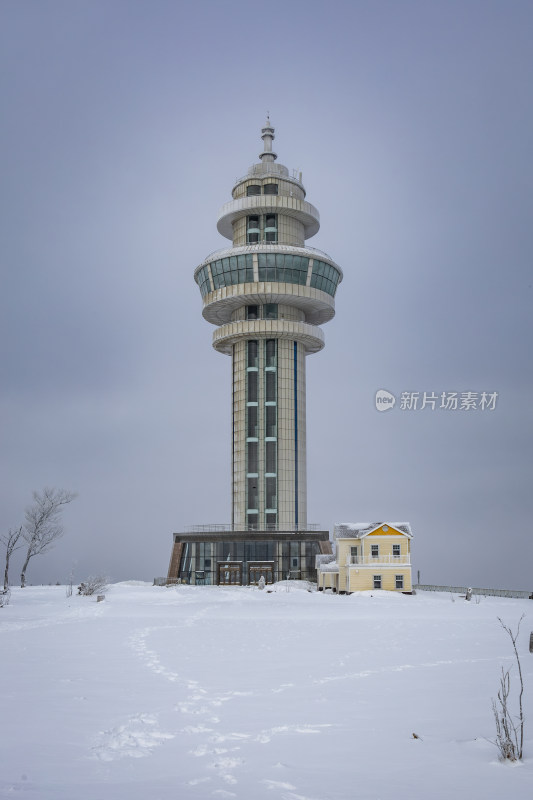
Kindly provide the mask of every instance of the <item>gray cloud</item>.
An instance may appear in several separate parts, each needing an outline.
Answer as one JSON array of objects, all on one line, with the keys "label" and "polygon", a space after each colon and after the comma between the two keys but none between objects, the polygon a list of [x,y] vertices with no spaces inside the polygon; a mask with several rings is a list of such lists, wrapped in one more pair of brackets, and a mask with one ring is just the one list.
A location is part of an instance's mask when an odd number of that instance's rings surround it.
[{"label": "gray cloud", "polygon": [[[426,581],[529,587],[531,492],[531,201],[532,67],[529,37],[533,11],[528,3],[356,4],[341,1],[335,4],[272,3],[277,36],[268,36],[246,4],[98,3],[3,4],[0,29],[5,158],[1,210],[3,248],[1,446],[3,472],[1,525],[17,525],[34,489],[56,484],[80,492],[66,514],[67,534],[55,551],[30,567],[30,581],[65,580],[74,560],[78,579],[93,571],[108,571],[115,580],[166,573],[172,532],[192,523],[229,520],[230,361],[211,350],[211,326],[202,319],[200,296],[191,274],[207,253],[224,244],[215,229],[217,210],[229,197],[233,182],[258,158],[260,128],[267,108],[276,127],[276,149],[283,164],[302,170],[309,200],[321,210],[322,229],[310,243],[330,253],[344,270],[335,320],[325,327],[326,351],[308,360],[308,442],[309,518],[328,527],[342,520],[410,519],[415,533],[415,564]],[[499,391],[495,412],[374,411],[373,400],[378,387],[394,391]]]}]

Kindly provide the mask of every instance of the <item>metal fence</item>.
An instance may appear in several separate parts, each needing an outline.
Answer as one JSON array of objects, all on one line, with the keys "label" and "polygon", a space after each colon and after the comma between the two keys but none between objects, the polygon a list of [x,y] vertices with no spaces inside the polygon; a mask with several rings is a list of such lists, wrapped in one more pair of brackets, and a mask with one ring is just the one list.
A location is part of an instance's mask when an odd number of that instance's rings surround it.
[{"label": "metal fence", "polygon": [[183,530],[187,533],[213,533],[236,532],[244,532],[248,531],[252,533],[269,532],[279,532],[284,533],[316,531],[324,530],[318,523],[308,523],[304,524],[294,523],[290,525],[284,525],[276,523],[268,523],[261,525],[253,525],[225,523],[211,523],[204,525],[191,525]]},{"label": "metal fence", "polygon": [[[493,596],[526,599],[533,599],[533,592],[516,590],[483,588],[471,588],[472,595]],[[466,594],[468,587],[435,585],[413,584],[414,589],[422,591],[447,592],[461,594]]]}]

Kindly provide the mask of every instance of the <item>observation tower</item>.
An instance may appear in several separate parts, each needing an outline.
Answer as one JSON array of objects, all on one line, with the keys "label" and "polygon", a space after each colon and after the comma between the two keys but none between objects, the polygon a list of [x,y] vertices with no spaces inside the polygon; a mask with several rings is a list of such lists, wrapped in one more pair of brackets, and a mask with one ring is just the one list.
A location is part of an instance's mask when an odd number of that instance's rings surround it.
[{"label": "observation tower", "polygon": [[[291,172],[278,162],[273,148],[274,130],[268,117],[261,133],[263,148],[258,160],[232,188],[232,199],[220,208],[217,229],[232,245],[211,254],[195,269],[194,276],[202,295],[204,319],[216,326],[213,336],[213,348],[231,358],[232,382],[232,519],[229,525],[195,527],[182,534],[175,534],[168,578],[211,583],[251,583],[258,577],[257,562],[273,564],[270,577],[278,580],[295,571],[294,577],[314,577],[314,554],[328,551],[328,532],[307,523],[306,452],[306,357],[324,348],[324,336],[320,326],[334,317],[334,295],[343,275],[339,266],[326,254],[306,245],[306,241],[319,231],[319,211],[307,201],[301,173]],[[224,565],[240,564],[240,579],[226,581]],[[216,548],[222,542],[231,546]]]}]

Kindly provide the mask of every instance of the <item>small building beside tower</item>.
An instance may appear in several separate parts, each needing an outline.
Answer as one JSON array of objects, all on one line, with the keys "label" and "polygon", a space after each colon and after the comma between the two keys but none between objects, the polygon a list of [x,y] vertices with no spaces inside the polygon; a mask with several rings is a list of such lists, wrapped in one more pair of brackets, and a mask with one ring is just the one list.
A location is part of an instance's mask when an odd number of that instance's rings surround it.
[{"label": "small building beside tower", "polygon": [[412,593],[411,558],[411,546],[412,534],[409,522],[393,523],[348,523],[336,525],[334,529],[333,554],[316,555],[317,585],[319,590],[329,589],[341,593],[350,593],[368,590],[385,590],[406,593]]}]

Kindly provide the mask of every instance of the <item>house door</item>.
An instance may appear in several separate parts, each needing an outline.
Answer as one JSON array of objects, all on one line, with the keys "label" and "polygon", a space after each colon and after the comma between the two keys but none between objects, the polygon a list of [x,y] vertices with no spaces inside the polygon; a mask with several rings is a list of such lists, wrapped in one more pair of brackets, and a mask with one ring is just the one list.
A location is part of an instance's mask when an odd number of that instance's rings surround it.
[{"label": "house door", "polygon": [[218,562],[218,585],[242,585],[242,562]]},{"label": "house door", "polygon": [[273,584],[273,563],[269,562],[264,563],[262,562],[250,562],[248,566],[248,585],[257,585],[261,577],[265,579],[265,584]]}]

